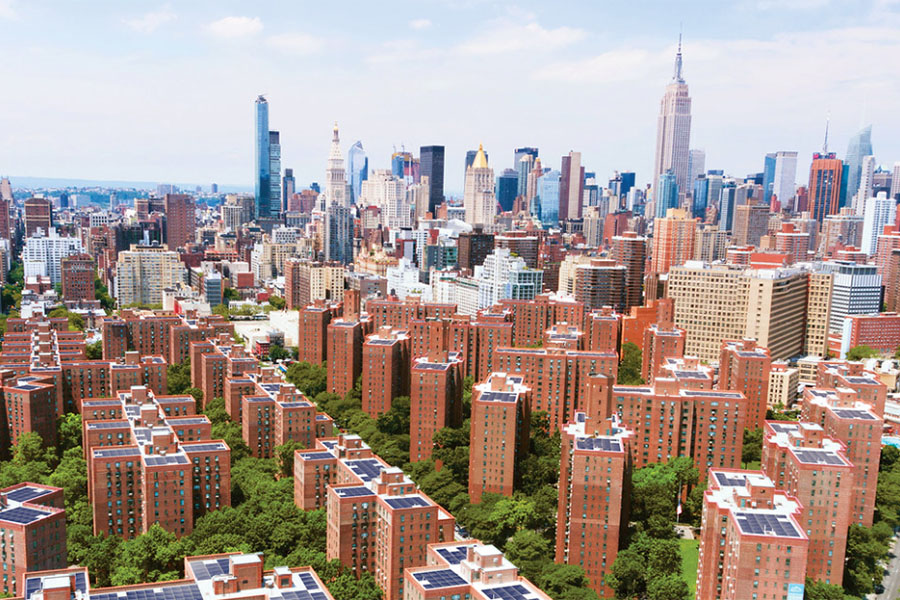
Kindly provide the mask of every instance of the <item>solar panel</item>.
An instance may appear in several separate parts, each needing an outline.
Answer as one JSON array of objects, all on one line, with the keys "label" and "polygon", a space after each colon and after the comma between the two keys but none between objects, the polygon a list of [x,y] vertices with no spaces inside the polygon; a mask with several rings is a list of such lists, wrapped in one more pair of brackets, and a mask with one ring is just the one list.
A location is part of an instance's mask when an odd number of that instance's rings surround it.
[{"label": "solar panel", "polygon": [[594,450],[610,452],[618,452],[623,451],[619,440],[606,437],[586,437],[576,439],[576,449],[583,450]]},{"label": "solar panel", "polygon": [[329,460],[335,458],[332,454],[325,452],[304,452],[299,454],[300,458],[303,460]]},{"label": "solar panel", "polygon": [[128,428],[129,426],[128,421],[120,421],[87,421],[87,429],[115,429]]},{"label": "solar panel", "polygon": [[442,569],[442,570],[419,572],[412,574],[418,580],[426,590],[467,585],[467,581],[450,569]]},{"label": "solar panel", "polygon": [[787,515],[769,513],[753,512],[740,512],[735,514],[738,524],[742,532],[753,535],[764,535],[784,537],[802,537]]},{"label": "solar panel", "polygon": [[344,498],[351,497],[358,497],[374,495],[372,491],[365,487],[359,486],[361,487],[341,488],[332,488],[339,496]]},{"label": "solar panel", "polygon": [[846,465],[847,463],[839,456],[830,450],[814,449],[795,449],[794,453],[802,463],[809,464],[836,465]]},{"label": "solar panel", "polygon": [[529,597],[535,597],[535,595],[521,584],[515,584],[480,590],[488,599],[515,600],[524,600]]},{"label": "solar panel", "polygon": [[462,547],[452,548],[446,547],[437,549],[438,554],[444,558],[449,564],[454,565],[459,563],[467,557],[467,546],[460,546]]},{"label": "solar panel", "polygon": [[835,414],[840,418],[849,419],[875,420],[875,418],[872,414],[865,410],[857,409],[834,409]]},{"label": "solar panel", "polygon": [[414,496],[410,497],[406,497],[386,498],[385,501],[388,505],[395,509],[400,509],[420,507],[426,507],[430,505],[425,499],[419,496]]},{"label": "solar panel", "polygon": [[103,448],[93,449],[93,456],[99,458],[109,458],[133,456],[139,456],[140,452],[138,448],[134,447],[128,447],[126,448]]},{"label": "solar panel", "polygon": [[195,580],[200,581],[208,580],[216,576],[230,573],[230,563],[229,558],[225,558],[194,561],[190,563],[194,574]]},{"label": "solar panel", "polygon": [[478,398],[479,401],[490,402],[502,402],[515,403],[518,397],[518,394],[513,392],[493,391],[485,391],[480,394]]},{"label": "solar panel", "polygon": [[775,432],[780,433],[791,433],[796,431],[800,428],[799,424],[795,423],[779,422],[770,422],[769,425]]},{"label": "solar panel", "polygon": [[43,517],[47,516],[51,513],[30,508],[22,507],[16,507],[0,511],[0,521],[4,521],[21,524],[28,524],[38,520]]},{"label": "solar panel", "polygon": [[315,590],[319,589],[318,584],[313,576],[309,573],[300,573],[299,577],[301,581],[307,590]]},{"label": "solar panel", "polygon": [[746,481],[745,477],[738,474],[732,474],[720,472],[716,472],[714,474],[720,485],[730,487],[740,487],[745,485]]},{"label": "solar panel", "polygon": [[27,486],[12,491],[6,494],[6,497],[11,501],[22,503],[27,502],[34,499],[51,493],[51,491],[49,490]]},{"label": "solar panel", "polygon": [[345,464],[358,476],[365,482],[371,481],[380,475],[384,467],[377,459],[358,459],[345,461]]},{"label": "solar panel", "polygon": [[222,443],[210,443],[191,445],[186,443],[181,446],[185,452],[209,452],[225,450],[226,446]]},{"label": "solar panel", "polygon": [[174,454],[176,455],[158,456],[145,456],[144,460],[147,466],[157,466],[181,464],[189,464],[189,461],[185,455]]}]

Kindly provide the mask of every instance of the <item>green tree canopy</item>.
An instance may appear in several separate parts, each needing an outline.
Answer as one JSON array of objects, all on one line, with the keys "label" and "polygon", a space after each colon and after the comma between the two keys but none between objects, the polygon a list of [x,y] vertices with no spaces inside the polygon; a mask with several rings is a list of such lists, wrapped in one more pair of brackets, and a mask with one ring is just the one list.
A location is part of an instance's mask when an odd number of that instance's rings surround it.
[{"label": "green tree canopy", "polygon": [[631,342],[627,342],[622,345],[621,356],[618,369],[617,383],[621,385],[642,385],[644,381],[641,376],[642,362],[642,356],[641,349],[635,344]]},{"label": "green tree canopy", "polygon": [[866,345],[860,345],[852,348],[847,352],[846,359],[852,361],[856,361],[871,358],[875,358],[879,356],[879,352],[876,350]]}]

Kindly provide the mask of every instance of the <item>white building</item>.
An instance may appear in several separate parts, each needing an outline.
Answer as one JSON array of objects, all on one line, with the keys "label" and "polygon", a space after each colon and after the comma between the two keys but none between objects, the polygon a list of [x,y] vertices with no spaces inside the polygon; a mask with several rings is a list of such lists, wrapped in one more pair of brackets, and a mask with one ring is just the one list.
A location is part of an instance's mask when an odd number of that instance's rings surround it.
[{"label": "white building", "polygon": [[271,238],[272,242],[278,244],[292,244],[302,237],[302,233],[299,228],[291,227],[281,226],[272,230]]},{"label": "white building", "polygon": [[100,211],[98,212],[92,212],[89,216],[89,225],[91,228],[105,226],[109,224],[110,214],[106,211]]},{"label": "white building", "polygon": [[395,294],[398,298],[402,299],[408,296],[416,296],[427,302],[432,301],[432,292],[431,287],[427,284],[420,282],[419,277],[419,269],[407,258],[401,258],[398,262],[398,266],[391,266],[386,269],[387,289],[389,294]]},{"label": "white building", "polygon": [[542,291],[542,281],[543,271],[539,269],[532,269],[527,266],[523,258],[512,255],[509,249],[503,248],[497,248],[487,256],[482,266],[475,268],[474,278],[478,283],[478,309],[489,308],[503,299],[518,299],[531,300]]},{"label": "white building", "polygon": [[790,207],[793,205],[787,203],[795,194],[797,159],[798,152],[794,151],[777,151],[776,158],[773,185],[773,190],[777,199],[783,206]]},{"label": "white building", "polygon": [[863,157],[859,184],[859,188],[853,199],[854,215],[863,216],[866,200],[873,196],[874,184],[874,175],[876,164],[875,157],[871,155]]},{"label": "white building", "polygon": [[347,189],[346,171],[344,165],[344,159],[340,147],[339,130],[336,122],[333,131],[333,139],[327,163],[325,187],[325,197],[323,205],[326,206],[332,203],[336,203],[343,207],[349,206],[349,201]]},{"label": "white building", "polygon": [[163,246],[133,245],[130,250],[119,252],[116,268],[115,293],[120,307],[135,303],[150,304],[161,304],[163,299],[163,289],[175,287],[184,282],[186,270],[177,252],[168,250]]},{"label": "white building", "polygon": [[670,170],[674,171],[680,197],[689,192],[689,153],[691,122],[691,101],[688,86],[682,75],[682,59],[680,39],[673,76],[661,101],[658,122],[657,139],[652,183],[654,192],[653,199],[657,201],[656,194],[660,175]]},{"label": "white building", "polygon": [[61,260],[68,256],[85,252],[79,238],[59,236],[55,228],[51,227],[46,236],[40,229],[32,236],[26,239],[23,254],[24,276],[49,276],[53,285],[61,282]]},{"label": "white building", "polygon": [[464,196],[465,221],[473,225],[493,225],[496,212],[495,187],[493,170],[489,167],[487,158],[481,145],[471,165],[466,170]]},{"label": "white building", "polygon": [[896,212],[896,200],[888,198],[886,192],[879,192],[877,196],[865,199],[865,206],[861,249],[869,255],[875,254],[878,236],[882,233],[885,225],[894,223]]},{"label": "white building", "polygon": [[412,208],[407,199],[407,184],[405,180],[394,176],[390,170],[379,169],[373,171],[367,180],[362,182],[359,202],[361,206],[377,206],[381,211],[382,225],[386,227],[410,227],[412,222]]}]

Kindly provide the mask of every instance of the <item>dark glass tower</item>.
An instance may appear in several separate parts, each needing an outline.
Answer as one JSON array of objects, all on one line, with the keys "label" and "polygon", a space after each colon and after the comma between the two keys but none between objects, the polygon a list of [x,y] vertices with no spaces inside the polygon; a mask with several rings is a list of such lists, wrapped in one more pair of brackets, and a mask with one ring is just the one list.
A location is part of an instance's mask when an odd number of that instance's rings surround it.
[{"label": "dark glass tower", "polygon": [[420,147],[420,174],[429,177],[429,211],[434,214],[437,206],[443,203],[444,199],[444,170],[445,146],[432,145]]},{"label": "dark glass tower", "polygon": [[268,217],[271,212],[271,184],[270,167],[268,103],[265,97],[261,95],[256,99],[255,173],[255,207],[256,217]]}]

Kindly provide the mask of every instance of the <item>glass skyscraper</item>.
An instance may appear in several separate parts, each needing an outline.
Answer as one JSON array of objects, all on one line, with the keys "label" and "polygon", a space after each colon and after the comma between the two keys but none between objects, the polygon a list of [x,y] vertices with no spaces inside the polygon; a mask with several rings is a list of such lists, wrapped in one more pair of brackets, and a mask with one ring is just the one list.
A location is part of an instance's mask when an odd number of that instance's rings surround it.
[{"label": "glass skyscraper", "polygon": [[674,170],[670,169],[660,175],[657,184],[657,192],[655,200],[655,218],[665,218],[666,212],[669,208],[678,208],[679,203],[678,198],[678,190],[677,177]]},{"label": "glass skyscraper", "polygon": [[347,178],[350,183],[350,203],[356,205],[360,196],[362,182],[367,180],[368,176],[368,160],[361,141],[356,141],[351,147],[348,152],[348,174]]},{"label": "glass skyscraper", "polygon": [[701,173],[697,177],[693,184],[692,205],[692,217],[697,218],[704,219],[708,205],[709,191],[709,182],[705,174]]},{"label": "glass skyscraper", "polygon": [[271,184],[270,169],[269,135],[269,118],[268,103],[265,97],[261,95],[256,99],[255,175],[255,208],[256,216],[268,217],[270,213],[271,202],[270,195]]},{"label": "glass skyscraper", "polygon": [[429,180],[429,212],[435,213],[436,207],[444,202],[444,178],[445,146],[432,145],[420,147],[420,176],[428,176]]},{"label": "glass skyscraper", "polygon": [[736,191],[736,184],[732,181],[728,181],[723,184],[720,192],[719,211],[719,229],[723,231],[732,231],[733,223],[735,209]]},{"label": "glass skyscraper", "polygon": [[516,171],[512,169],[505,169],[497,178],[495,186],[495,196],[503,211],[511,211],[517,195],[518,175]]},{"label": "glass skyscraper", "polygon": [[774,185],[776,165],[776,153],[768,153],[765,157],[764,164],[763,179],[762,183],[763,187],[763,201],[766,203],[771,203],[771,198],[774,193]]},{"label": "glass skyscraper", "polygon": [[[873,155],[873,150],[871,140],[872,126],[870,125],[857,132],[850,140],[844,163],[848,166],[848,171],[846,175],[846,190],[844,193],[844,198],[851,198],[858,192],[863,159],[867,156]],[[846,199],[841,205],[846,205]]]},{"label": "glass skyscraper", "polygon": [[559,221],[561,172],[557,170],[552,170],[539,177],[537,184],[537,192],[538,198],[536,204],[540,210],[539,217],[544,228],[558,227]]},{"label": "glass skyscraper", "polygon": [[281,184],[281,165],[280,142],[280,135],[278,131],[269,131],[269,170],[268,174],[270,183],[269,190],[269,212],[266,214],[261,214],[258,216],[277,217],[280,213],[282,201]]}]

